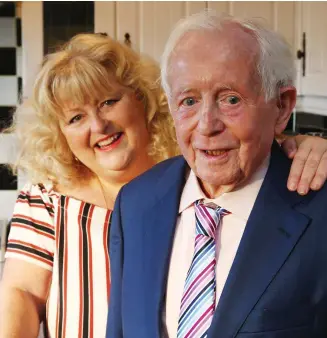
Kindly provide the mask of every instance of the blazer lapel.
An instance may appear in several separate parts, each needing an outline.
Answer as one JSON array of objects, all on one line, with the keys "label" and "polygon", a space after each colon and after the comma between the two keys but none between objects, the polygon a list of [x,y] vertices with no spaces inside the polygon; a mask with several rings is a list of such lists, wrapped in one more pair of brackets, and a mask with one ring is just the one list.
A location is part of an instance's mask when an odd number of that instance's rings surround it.
[{"label": "blazer lapel", "polygon": [[220,337],[228,338],[236,336],[246,318],[290,254],[302,234],[310,223],[310,219],[292,208],[304,197],[288,191],[286,187],[286,182],[290,167],[289,162],[281,152],[278,145],[274,144],[272,148],[271,162],[268,171],[249,219],[230,272],[218,305],[207,338],[216,337],[218,331]]},{"label": "blazer lapel", "polygon": [[146,313],[153,314],[153,320],[156,324],[156,336],[161,338],[164,328],[160,326],[162,322],[160,316],[162,309],[166,286],[170,255],[174,236],[175,227],[178,215],[180,198],[185,181],[186,160],[181,158],[172,165],[160,179],[156,189],[156,194],[154,197],[154,203],[149,211],[144,214],[144,265],[145,283],[144,288],[146,295]]}]

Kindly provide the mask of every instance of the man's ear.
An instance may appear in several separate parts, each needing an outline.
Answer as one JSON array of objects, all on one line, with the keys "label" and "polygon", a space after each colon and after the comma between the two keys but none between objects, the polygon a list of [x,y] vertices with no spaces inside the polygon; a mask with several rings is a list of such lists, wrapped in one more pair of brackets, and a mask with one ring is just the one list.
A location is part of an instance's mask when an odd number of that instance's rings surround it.
[{"label": "man's ear", "polygon": [[296,94],[297,96],[296,88],[293,86],[286,86],[288,87],[283,87],[279,89],[279,98],[277,98],[277,107],[279,111],[279,112],[275,127],[275,135],[279,135],[283,132],[287,125],[288,121],[295,106],[296,102]]}]

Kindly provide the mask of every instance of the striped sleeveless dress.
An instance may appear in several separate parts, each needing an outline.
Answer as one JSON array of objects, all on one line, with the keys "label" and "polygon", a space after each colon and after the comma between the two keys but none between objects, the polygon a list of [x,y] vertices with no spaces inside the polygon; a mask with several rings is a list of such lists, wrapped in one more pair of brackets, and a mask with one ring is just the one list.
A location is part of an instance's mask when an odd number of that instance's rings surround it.
[{"label": "striped sleeveless dress", "polygon": [[52,280],[46,307],[45,336],[53,338],[92,338],[105,338],[108,304],[110,289],[110,267],[108,251],[109,224],[111,211],[61,194],[55,191],[49,186],[27,184],[20,193],[16,203],[12,220],[6,257],[21,259],[52,271]]}]

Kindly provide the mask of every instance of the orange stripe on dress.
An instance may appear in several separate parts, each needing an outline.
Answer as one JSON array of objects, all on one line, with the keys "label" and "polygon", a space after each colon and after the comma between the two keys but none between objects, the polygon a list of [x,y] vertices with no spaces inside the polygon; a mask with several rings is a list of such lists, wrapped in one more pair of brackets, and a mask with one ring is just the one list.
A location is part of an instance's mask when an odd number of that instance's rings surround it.
[{"label": "orange stripe on dress", "polygon": [[24,245],[24,246],[29,248],[34,249],[48,255],[53,256],[53,253],[47,250],[36,245],[32,244],[28,242],[23,241],[14,239],[10,239],[8,242],[8,244],[17,244]]},{"label": "orange stripe on dress", "polygon": [[93,324],[94,326],[93,319],[94,306],[93,303],[93,271],[92,250],[92,243],[90,230],[91,226],[91,222],[95,206],[91,205],[89,212],[87,223],[87,227],[88,247],[88,265],[89,287],[89,338],[93,338]]},{"label": "orange stripe on dress", "polygon": [[21,228],[25,229],[29,231],[32,231],[38,234],[46,237],[52,240],[56,239],[55,238],[55,236],[45,232],[43,232],[37,229],[32,226],[25,225],[19,224],[18,224],[15,222],[11,223],[11,225],[12,228],[15,228],[13,227]]},{"label": "orange stripe on dress", "polygon": [[54,226],[51,224],[47,222],[44,222],[40,220],[27,216],[23,214],[15,214],[14,212],[13,217],[14,218],[19,218],[25,220],[31,221],[32,222],[41,225],[50,229],[50,230],[54,230]]},{"label": "orange stripe on dress", "polygon": [[67,230],[68,226],[67,217],[67,213],[69,201],[69,197],[66,197],[64,211],[65,209],[64,218],[64,222],[65,226],[64,231],[64,251],[63,272],[63,299],[64,297],[63,306],[63,333],[62,337],[66,337],[67,312],[67,281],[68,261],[68,235]]},{"label": "orange stripe on dress", "polygon": [[12,252],[11,253],[19,254],[25,256],[27,256],[34,259],[39,260],[39,261],[44,263],[48,265],[48,266],[52,268],[53,266],[51,261],[51,265],[48,260],[47,260],[42,257],[38,256],[28,252],[16,249],[7,248],[6,252],[7,251],[8,253]]},{"label": "orange stripe on dress", "polygon": [[103,236],[103,243],[105,262],[106,276],[107,296],[107,300],[109,303],[110,293],[110,287],[111,283],[110,276],[110,268],[109,251],[108,242],[109,228],[109,224],[110,218],[112,211],[108,210],[106,214],[104,225]]},{"label": "orange stripe on dress", "polygon": [[[58,208],[57,206],[58,214],[56,225],[56,232],[57,236],[55,238],[56,243],[56,247],[59,253],[59,238],[61,234],[60,233],[60,228],[61,214],[61,210],[60,203],[58,203]],[[60,301],[59,296],[60,298],[60,292],[58,292],[57,306],[56,317],[56,322],[55,337],[58,338],[62,338],[58,336],[59,332],[58,333],[59,327],[59,313]]]},{"label": "orange stripe on dress", "polygon": [[17,203],[25,204],[29,204],[31,207],[36,208],[46,209],[47,208],[52,209],[55,207],[52,204],[44,202],[41,198],[39,198],[42,203],[43,204],[34,203],[29,200],[21,199],[23,198],[18,198],[17,201]]},{"label": "orange stripe on dress", "polygon": [[78,338],[82,338],[83,332],[83,320],[81,320],[83,317],[84,304],[83,297],[83,289],[84,285],[83,276],[83,268],[82,264],[83,260],[82,261],[83,253],[83,244],[82,240],[83,236],[81,225],[81,220],[83,211],[85,204],[83,201],[80,206],[78,217],[79,233],[79,276],[80,300],[79,321],[79,325]]}]

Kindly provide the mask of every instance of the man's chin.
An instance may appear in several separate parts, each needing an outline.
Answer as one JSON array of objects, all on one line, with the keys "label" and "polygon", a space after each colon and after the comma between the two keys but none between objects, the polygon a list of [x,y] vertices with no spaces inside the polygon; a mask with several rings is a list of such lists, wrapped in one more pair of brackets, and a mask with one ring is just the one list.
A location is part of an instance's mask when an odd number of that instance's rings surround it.
[{"label": "man's chin", "polygon": [[234,189],[234,188],[238,183],[240,178],[235,175],[230,175],[221,177],[213,177],[212,173],[207,173],[207,175],[204,173],[198,172],[200,173],[195,173],[198,178],[201,187],[208,197],[213,198],[223,193],[228,192]]}]

